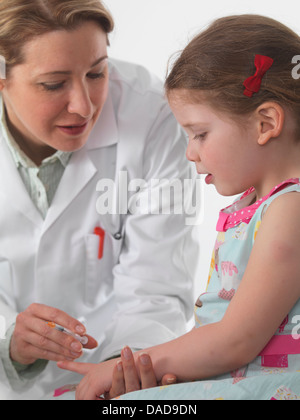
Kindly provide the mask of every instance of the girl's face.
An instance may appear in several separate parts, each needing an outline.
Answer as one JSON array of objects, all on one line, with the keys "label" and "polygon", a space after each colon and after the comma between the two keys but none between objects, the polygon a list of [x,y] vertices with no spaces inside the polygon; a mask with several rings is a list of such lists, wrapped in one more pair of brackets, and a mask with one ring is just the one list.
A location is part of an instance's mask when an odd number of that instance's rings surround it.
[{"label": "girl's face", "polygon": [[220,113],[216,113],[210,106],[202,104],[196,104],[187,100],[186,92],[179,90],[175,90],[169,96],[169,100],[171,108],[178,122],[185,130],[189,137],[189,142],[187,150],[187,158],[191,161],[195,163],[198,174],[206,174],[206,184],[214,184],[218,192],[225,196],[238,195],[257,183],[261,174],[257,156],[259,147],[257,143],[255,129],[251,129],[251,124],[245,119],[247,126],[243,127],[232,120],[227,115]]},{"label": "girl's face", "polygon": [[13,67],[7,80],[1,80],[1,89],[7,112],[9,126],[16,140],[24,151],[39,156],[38,160],[51,155],[55,150],[68,151],[74,151],[83,147],[87,141],[88,137],[100,114],[106,100],[108,91],[107,38],[103,30],[95,22],[85,22],[75,30],[69,31],[64,30],[49,32],[26,43],[23,49],[24,63]]}]

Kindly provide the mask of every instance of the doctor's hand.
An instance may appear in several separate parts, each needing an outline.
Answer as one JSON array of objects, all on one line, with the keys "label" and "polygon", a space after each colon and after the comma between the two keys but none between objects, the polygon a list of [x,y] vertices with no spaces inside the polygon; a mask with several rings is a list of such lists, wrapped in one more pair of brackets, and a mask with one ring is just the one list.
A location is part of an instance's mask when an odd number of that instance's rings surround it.
[{"label": "doctor's hand", "polygon": [[121,361],[120,359],[114,367],[112,385],[110,391],[105,394],[104,398],[108,400],[112,399],[127,393],[138,391],[138,390],[151,388],[162,385],[164,386],[178,383],[175,375],[169,374],[165,375],[160,383],[157,383],[157,381],[150,356],[146,353],[141,353],[136,362],[135,361],[131,350],[129,347],[125,347],[121,354]]},{"label": "doctor's hand", "polygon": [[98,346],[95,339],[85,334],[85,327],[78,321],[62,311],[44,305],[36,304],[32,304],[23,312],[17,316],[14,332],[12,336],[10,347],[10,356],[12,360],[23,365],[29,365],[34,363],[40,359],[52,361],[74,360],[81,357],[83,347],[81,343],[72,337],[67,335],[48,326],[47,322],[51,321],[68,329],[76,334],[88,336],[89,341],[83,348],[92,349]]}]

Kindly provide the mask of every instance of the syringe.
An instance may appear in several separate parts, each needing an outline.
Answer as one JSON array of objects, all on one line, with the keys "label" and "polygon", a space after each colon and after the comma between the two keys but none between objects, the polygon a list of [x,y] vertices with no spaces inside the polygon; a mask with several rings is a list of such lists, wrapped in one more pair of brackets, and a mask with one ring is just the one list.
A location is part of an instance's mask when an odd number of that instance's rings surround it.
[{"label": "syringe", "polygon": [[47,325],[51,328],[64,333],[70,336],[71,336],[77,340],[83,345],[86,345],[88,342],[88,337],[84,336],[81,336],[72,332],[69,330],[61,326],[56,324],[53,322],[48,322]]}]

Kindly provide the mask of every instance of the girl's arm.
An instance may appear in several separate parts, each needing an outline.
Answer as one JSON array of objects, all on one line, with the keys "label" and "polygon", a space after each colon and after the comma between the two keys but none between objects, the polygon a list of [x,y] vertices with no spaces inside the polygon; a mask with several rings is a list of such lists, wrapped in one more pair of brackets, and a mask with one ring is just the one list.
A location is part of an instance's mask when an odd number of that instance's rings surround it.
[{"label": "girl's arm", "polygon": [[174,373],[181,380],[197,380],[207,378],[237,369],[249,363],[258,356],[276,332],[283,320],[300,298],[300,259],[299,255],[300,235],[300,219],[299,215],[300,201],[300,193],[290,193],[279,197],[271,204],[264,218],[259,231],[245,272],[241,284],[222,321],[218,323],[199,328],[173,342],[162,345],[148,351],[153,361],[156,374],[160,376],[165,370]]},{"label": "girl's arm", "polygon": [[[159,382],[165,373],[172,373],[177,376],[178,381],[189,381],[205,379],[237,369],[251,362],[260,353],[270,340],[286,316],[291,310],[300,297],[300,260],[299,256],[300,228],[299,210],[300,206],[300,193],[290,193],[276,199],[270,206],[264,218],[257,236],[244,276],[236,294],[230,304],[224,317],[220,322],[195,329],[189,333],[173,341],[148,349],[147,353],[151,356],[156,376]],[[79,388],[79,395],[85,397],[84,389],[89,389],[89,396],[96,395],[103,389],[104,385],[109,386],[110,369],[101,364],[99,365],[89,365],[89,369],[84,370],[87,374]],[[65,362],[62,367],[77,371],[83,367],[77,368],[78,364]],[[134,357],[140,356],[138,351]]]}]

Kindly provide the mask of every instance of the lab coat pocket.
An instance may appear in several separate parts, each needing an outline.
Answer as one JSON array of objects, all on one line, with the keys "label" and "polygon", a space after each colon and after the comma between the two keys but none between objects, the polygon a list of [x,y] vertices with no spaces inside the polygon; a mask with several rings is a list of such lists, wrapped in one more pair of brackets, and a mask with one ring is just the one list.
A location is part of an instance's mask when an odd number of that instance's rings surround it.
[{"label": "lab coat pocket", "polygon": [[122,244],[122,238],[117,235],[113,235],[105,231],[105,237],[100,237],[96,234],[91,234],[86,236],[86,278],[85,297],[86,303],[90,306],[104,304],[113,291],[113,267],[117,264],[121,250]]}]

